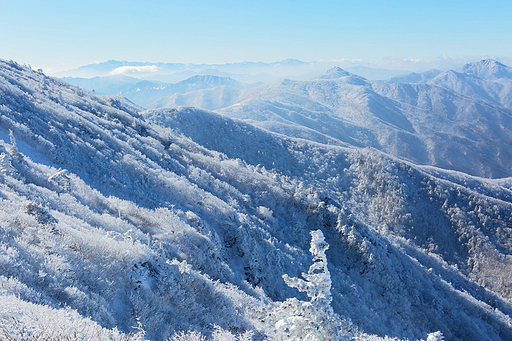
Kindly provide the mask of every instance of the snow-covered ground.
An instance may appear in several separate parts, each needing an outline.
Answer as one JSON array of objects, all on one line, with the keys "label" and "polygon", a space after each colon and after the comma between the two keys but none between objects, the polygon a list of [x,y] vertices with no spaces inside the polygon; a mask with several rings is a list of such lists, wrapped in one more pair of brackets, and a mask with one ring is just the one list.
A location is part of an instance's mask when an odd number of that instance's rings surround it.
[{"label": "snow-covered ground", "polygon": [[[104,339],[192,339],[200,333],[218,339],[293,339],[299,327],[318,339],[440,339],[440,331],[447,340],[512,340],[512,219],[512,179],[485,179],[450,170],[418,165],[386,154],[374,148],[357,148],[365,130],[352,141],[319,143],[272,132],[245,121],[190,107],[138,111],[138,107],[116,97],[98,96],[12,62],[0,61],[0,296],[0,337],[23,335],[50,337],[58,325],[59,338],[95,334]],[[302,107],[312,111],[325,103],[316,102],[314,90],[321,86],[325,95],[332,79],[319,78],[307,85],[283,81],[265,86],[269,88],[309,90]],[[343,96],[367,96],[372,83],[348,74],[347,79],[334,78],[335,85],[350,91]],[[387,122],[407,132],[409,121],[391,116]],[[346,102],[335,96],[331,101],[341,108]],[[350,132],[352,122],[340,117]]]}]

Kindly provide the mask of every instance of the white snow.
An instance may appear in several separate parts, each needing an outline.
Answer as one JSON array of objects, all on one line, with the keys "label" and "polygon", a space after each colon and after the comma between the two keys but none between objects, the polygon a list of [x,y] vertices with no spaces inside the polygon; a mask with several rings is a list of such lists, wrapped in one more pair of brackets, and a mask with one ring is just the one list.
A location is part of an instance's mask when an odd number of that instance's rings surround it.
[{"label": "white snow", "polygon": [[[512,338],[511,276],[512,272],[512,196],[510,179],[490,180],[455,171],[417,165],[370,148],[324,144],[274,133],[246,122],[192,107],[138,111],[136,107],[118,98],[95,95],[12,62],[0,61],[0,286],[0,334],[49,332],[60,326],[61,336],[92,332],[119,340],[133,332],[140,338],[155,340],[192,337],[259,339],[273,335],[283,326],[275,311],[292,318],[312,301],[305,293],[288,286],[282,276],[315,282],[320,291],[308,291],[314,297],[323,297],[323,313],[310,315],[313,320],[327,316],[339,316],[332,326],[340,339],[424,339],[444,336],[447,340],[502,340]],[[313,79],[308,83],[281,81],[265,86],[266,91],[293,89],[294,107],[312,111],[328,106],[341,107],[351,102],[365,106],[375,97],[385,109],[390,102],[367,91],[376,84],[345,76],[332,80]],[[407,129],[407,120],[393,116],[387,122],[396,128]],[[366,130],[353,131],[353,140],[364,141]],[[9,129],[16,140],[16,149],[9,137]],[[351,117],[338,120],[349,125]],[[325,99],[325,94],[342,94]],[[318,259],[311,261],[310,250]]]}]

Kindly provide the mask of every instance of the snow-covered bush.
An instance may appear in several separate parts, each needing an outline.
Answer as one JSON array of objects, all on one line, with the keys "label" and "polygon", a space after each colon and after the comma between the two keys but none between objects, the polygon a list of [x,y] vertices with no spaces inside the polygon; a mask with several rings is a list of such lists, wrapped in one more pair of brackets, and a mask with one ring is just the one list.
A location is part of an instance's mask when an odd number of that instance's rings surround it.
[{"label": "snow-covered bush", "polygon": [[[253,336],[253,332],[247,331],[239,335],[235,335],[219,326],[215,325],[210,341],[251,341]],[[204,335],[197,331],[190,331],[186,332],[182,331],[173,335],[173,337],[168,341],[205,341],[208,339]]]}]

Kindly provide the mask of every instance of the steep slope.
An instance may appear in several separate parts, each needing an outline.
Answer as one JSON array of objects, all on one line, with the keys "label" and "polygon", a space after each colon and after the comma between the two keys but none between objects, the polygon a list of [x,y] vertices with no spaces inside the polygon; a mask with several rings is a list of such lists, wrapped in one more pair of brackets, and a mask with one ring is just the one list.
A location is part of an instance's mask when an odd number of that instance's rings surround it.
[{"label": "steep slope", "polygon": [[[508,180],[492,181],[432,168],[420,168],[369,149],[351,149],[284,137],[225,116],[190,108],[135,112],[114,99],[99,97],[16,64],[0,61],[1,118],[0,235],[0,288],[3,326],[13,321],[6,314],[16,304],[26,318],[37,322],[39,312],[58,315],[64,325],[71,325],[77,313],[106,328],[118,328],[127,333],[134,326],[145,330],[149,339],[166,340],[174,331],[192,329],[210,333],[213,322],[235,333],[254,329],[258,337],[275,332],[277,321],[272,318],[288,311],[281,301],[293,297],[305,301],[307,296],[286,285],[281,275],[297,277],[311,266],[310,231],[321,230],[330,246],[326,254],[332,279],[332,309],[343,317],[349,318],[365,333],[404,338],[425,338],[429,333],[440,329],[448,340],[500,340],[512,338],[510,291],[511,184]],[[345,322],[344,331],[366,337]],[[67,320],[64,307],[77,310]]]},{"label": "steep slope", "polygon": [[[396,279],[388,279],[388,275],[397,271],[395,260],[391,261],[378,245],[394,246],[416,260],[420,258],[425,262],[428,258],[421,250],[429,251],[430,255],[447,261],[452,267],[432,271],[442,271],[449,283],[466,287],[468,277],[509,297],[510,291],[510,279],[506,268],[511,268],[510,247],[502,248],[510,240],[511,226],[506,213],[492,210],[510,210],[511,192],[505,187],[496,187],[495,183],[461,174],[436,171],[437,178],[429,175],[430,169],[423,170],[383,156],[378,152],[367,150],[346,154],[343,149],[329,148],[292,140],[294,158],[284,149],[282,140],[264,139],[249,125],[241,125],[221,116],[217,116],[214,121],[210,120],[208,133],[199,128],[203,121],[213,114],[188,108],[178,110],[149,111],[144,113],[145,118],[164,126],[168,126],[210,148],[251,163],[258,163],[293,178],[298,177],[305,183],[322,190],[322,200],[327,203],[342,202],[343,222],[350,221],[358,228],[338,231],[329,237],[338,241],[329,243],[341,248],[335,250],[332,261],[345,270],[340,273],[350,276],[358,288],[366,288],[365,293],[370,295],[363,299],[358,293],[353,299],[348,288],[343,289],[341,276],[332,282],[342,295],[340,301],[334,300],[335,304],[341,304],[354,313],[347,315],[362,325],[377,318],[366,309],[382,304],[386,306],[392,320],[399,315],[403,317],[404,311],[392,318],[394,303],[390,296],[397,295],[405,297],[416,290],[424,292],[401,273]],[[425,308],[421,305],[430,299],[418,297],[419,301],[406,303],[416,312]],[[400,288],[409,288],[409,293],[393,291],[389,286],[383,289],[382,284],[389,280]],[[389,296],[382,301],[372,294],[382,291],[390,290]],[[489,211],[484,220],[479,215],[483,202]],[[364,240],[367,250],[349,251]],[[388,239],[381,239],[372,228],[367,229],[362,222],[374,227]],[[446,180],[448,178],[459,182],[470,183],[469,189]],[[381,275],[386,274],[386,279],[378,283],[373,282],[377,273]],[[483,224],[489,224],[491,215],[494,223],[482,234]],[[380,266],[387,266],[393,262],[393,269],[383,270]],[[462,277],[452,277],[455,267]],[[469,333],[461,339],[471,339],[476,336]],[[365,302],[360,308],[356,307],[358,299]],[[408,311],[412,318],[420,318],[414,312]],[[488,267],[479,265],[488,262],[495,264]],[[404,270],[414,265],[403,264]],[[371,332],[380,332],[377,328]],[[361,276],[368,272],[368,277]],[[456,323],[450,319],[449,324]]]}]

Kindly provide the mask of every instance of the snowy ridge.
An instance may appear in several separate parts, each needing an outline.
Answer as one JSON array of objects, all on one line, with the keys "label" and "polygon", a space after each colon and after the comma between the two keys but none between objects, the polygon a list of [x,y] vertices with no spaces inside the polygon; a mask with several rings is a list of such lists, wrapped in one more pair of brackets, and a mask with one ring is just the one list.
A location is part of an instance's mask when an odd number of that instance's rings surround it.
[{"label": "snowy ridge", "polygon": [[[419,167],[371,148],[360,149],[322,144],[276,134],[247,123],[203,110],[186,107],[138,112],[114,98],[97,96],[12,62],[0,61],[0,294],[7,298],[0,301],[0,332],[17,330],[11,317],[15,313],[21,326],[33,326],[40,314],[50,313],[72,330],[86,324],[105,333],[141,331],[140,338],[165,340],[183,329],[214,336],[216,325],[237,336],[252,330],[255,339],[286,339],[289,332],[278,322],[292,318],[314,318],[307,304],[312,298],[287,285],[282,276],[298,278],[312,266],[310,232],[320,230],[329,247],[325,252],[330,279],[332,303],[320,306],[319,314],[337,314],[332,326],[340,339],[421,338],[440,330],[448,340],[500,340],[512,338],[511,237],[512,196],[510,180],[490,180],[434,168]],[[302,84],[281,81],[273,86],[301,88]],[[323,245],[319,235],[314,235],[313,245]],[[287,300],[301,304],[288,310]]]}]

